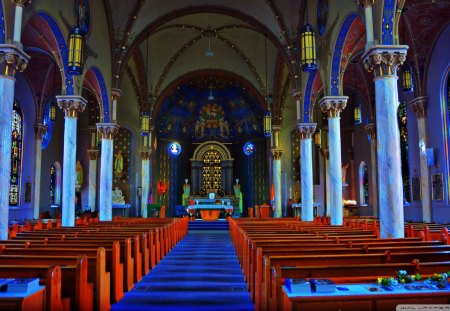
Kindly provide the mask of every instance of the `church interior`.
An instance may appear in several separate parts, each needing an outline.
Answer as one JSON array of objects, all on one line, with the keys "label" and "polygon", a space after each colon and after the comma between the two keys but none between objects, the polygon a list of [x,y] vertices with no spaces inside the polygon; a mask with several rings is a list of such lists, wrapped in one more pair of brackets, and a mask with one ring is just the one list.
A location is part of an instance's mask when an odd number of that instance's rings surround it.
[{"label": "church interior", "polygon": [[[314,286],[312,277],[330,279],[335,283],[362,283],[394,275],[405,282],[400,263],[409,275],[431,275],[450,271],[450,238],[446,224],[450,223],[450,0],[402,0],[207,0],[173,1],[152,0],[0,0],[0,277],[40,277],[46,288],[39,299],[42,309],[119,310],[172,310],[183,308],[198,310],[388,310],[400,302],[381,290],[371,290],[373,297],[363,301],[355,294],[343,302],[330,294],[325,303],[308,291],[307,298],[289,291],[289,280],[307,279]],[[27,263],[48,265],[34,257],[13,262],[18,268],[7,267],[14,256],[55,256],[51,248],[69,256],[77,247],[87,250],[75,265],[94,265],[106,259],[105,278],[87,279],[92,284],[76,285],[84,291],[75,295],[63,285],[68,272],[52,263],[52,273],[63,277],[62,297],[55,298],[48,273],[29,269]],[[202,306],[198,292],[179,301],[170,294],[189,278],[202,279],[218,273],[201,254],[230,269],[217,283],[233,278],[241,280],[231,285],[195,285],[200,292],[212,287],[224,295]],[[446,283],[443,291],[415,289],[399,296],[406,303],[450,303],[450,288]],[[187,272],[166,266],[189,258],[198,259]],[[62,240],[81,237],[86,240],[73,245],[50,245],[57,236]],[[371,274],[355,271],[357,265],[366,265]],[[45,239],[46,249],[30,251]],[[179,280],[166,280],[169,274],[180,274]],[[6,303],[0,291],[0,307]],[[327,264],[328,272],[317,267]]]}]

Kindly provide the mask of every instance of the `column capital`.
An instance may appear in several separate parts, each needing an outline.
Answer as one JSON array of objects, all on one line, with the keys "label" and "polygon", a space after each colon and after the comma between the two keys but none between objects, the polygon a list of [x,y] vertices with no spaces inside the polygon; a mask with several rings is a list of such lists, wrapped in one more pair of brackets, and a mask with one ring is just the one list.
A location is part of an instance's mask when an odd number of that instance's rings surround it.
[{"label": "column capital", "polygon": [[87,104],[87,100],[82,97],[78,95],[58,95],[60,96],[56,96],[56,98],[59,108],[63,109],[65,112],[65,116],[68,117],[76,118],[78,113],[79,112],[83,112]]},{"label": "column capital", "polygon": [[92,160],[97,160],[100,153],[101,152],[97,149],[90,149],[92,150],[87,150],[88,155],[91,161]]},{"label": "column capital", "polygon": [[322,112],[326,113],[330,119],[330,117],[339,117],[341,111],[345,109],[347,103],[348,97],[349,96],[324,96],[320,101],[320,105]]},{"label": "column capital", "polygon": [[298,123],[296,127],[296,131],[299,136],[300,139],[311,139],[313,134],[315,133],[317,124],[315,123]]},{"label": "column capital", "polygon": [[367,124],[364,128],[368,135],[370,136],[371,140],[375,141],[376,139],[376,124],[374,123],[369,123],[371,124]]},{"label": "column capital", "polygon": [[143,149],[139,149],[139,156],[140,156],[142,160],[148,160],[150,157],[151,153],[151,149],[149,148],[141,148]]},{"label": "column capital", "polygon": [[275,149],[271,149],[273,158],[275,160],[280,160],[283,152],[284,152],[284,149],[277,149],[273,148]]},{"label": "column capital", "polygon": [[30,56],[23,51],[22,48],[15,44],[0,44],[0,75],[9,77],[14,78],[17,71],[21,72],[25,70],[27,66]]},{"label": "column capital", "polygon": [[112,88],[111,90],[111,94],[112,100],[118,100],[123,94],[122,90],[117,88]]},{"label": "column capital", "polygon": [[417,118],[426,118],[426,110],[428,102],[428,97],[426,96],[422,96],[416,98],[411,101],[410,101],[409,105],[411,109],[417,116]]},{"label": "column capital", "polygon": [[112,140],[117,133],[119,129],[119,126],[115,123],[96,123],[97,129],[100,134],[102,139],[108,139]]},{"label": "column capital", "polygon": [[291,92],[291,96],[292,96],[296,99],[301,99],[302,93],[301,89],[293,89]]},{"label": "column capital", "polygon": [[279,125],[272,125],[272,132],[277,132],[278,134],[281,130],[281,126]]},{"label": "column capital", "polygon": [[17,6],[19,6],[23,7],[29,4],[31,4],[32,0],[11,0],[11,2]]},{"label": "column capital", "polygon": [[44,137],[46,133],[47,129],[47,125],[41,124],[35,124],[35,139],[38,140],[42,140]]},{"label": "column capital", "polygon": [[388,76],[392,75],[396,76],[398,68],[402,65],[406,58],[408,47],[407,45],[373,45],[369,50],[364,53],[362,57],[366,70],[374,73],[375,78],[384,76]]},{"label": "column capital", "polygon": [[365,7],[372,6],[373,6],[374,2],[374,0],[355,0],[356,4],[357,4],[365,8]]}]

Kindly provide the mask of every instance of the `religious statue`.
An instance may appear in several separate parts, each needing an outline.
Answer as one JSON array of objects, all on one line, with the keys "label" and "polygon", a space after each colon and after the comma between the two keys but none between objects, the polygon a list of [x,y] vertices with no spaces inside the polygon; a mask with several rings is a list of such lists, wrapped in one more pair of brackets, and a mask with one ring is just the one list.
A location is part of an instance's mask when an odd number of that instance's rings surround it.
[{"label": "religious statue", "polygon": [[81,186],[83,182],[83,168],[80,161],[78,159],[76,162],[76,180],[75,184],[79,186]]},{"label": "religious statue", "polygon": [[234,194],[235,198],[239,200],[238,210],[241,214],[243,210],[243,200],[242,193],[240,189],[239,179],[236,179],[236,183],[234,185]]},{"label": "religious statue", "polygon": [[112,203],[115,204],[125,204],[125,200],[121,190],[117,187],[115,187],[115,189],[112,193]]},{"label": "religious statue", "polygon": [[115,157],[114,168],[114,172],[115,176],[121,176],[123,172],[123,159],[122,152],[123,151],[119,150]]},{"label": "religious statue", "polygon": [[189,203],[190,189],[190,185],[188,183],[188,179],[185,179],[185,184],[183,186],[182,203],[183,206],[187,206]]},{"label": "religious statue", "polygon": [[343,165],[342,168],[342,182],[343,184],[347,184],[346,180],[346,176],[347,170],[349,166],[349,163],[347,163]]}]

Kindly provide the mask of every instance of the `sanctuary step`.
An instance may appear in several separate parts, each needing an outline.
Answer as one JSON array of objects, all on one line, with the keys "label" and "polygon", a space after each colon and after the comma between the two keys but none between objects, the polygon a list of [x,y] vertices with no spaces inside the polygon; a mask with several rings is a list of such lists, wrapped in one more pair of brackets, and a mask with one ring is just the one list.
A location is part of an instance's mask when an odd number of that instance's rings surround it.
[{"label": "sanctuary step", "polygon": [[188,224],[188,229],[191,230],[228,230],[229,228],[229,223],[226,221],[205,221],[198,220],[194,221],[190,221]]}]

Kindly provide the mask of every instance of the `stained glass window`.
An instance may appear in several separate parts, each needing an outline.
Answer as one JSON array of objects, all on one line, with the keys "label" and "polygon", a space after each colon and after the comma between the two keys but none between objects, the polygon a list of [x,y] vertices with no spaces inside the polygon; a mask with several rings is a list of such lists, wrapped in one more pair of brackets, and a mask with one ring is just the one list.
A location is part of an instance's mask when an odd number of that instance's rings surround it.
[{"label": "stained glass window", "polygon": [[42,148],[43,150],[47,148],[47,147],[50,142],[52,134],[52,128],[53,122],[51,122],[50,117],[50,103],[48,103],[44,106],[43,123],[43,124],[47,126],[46,132],[43,138],[42,143]]},{"label": "stained glass window", "polygon": [[360,167],[359,178],[360,176],[360,199],[361,205],[368,205],[369,199],[369,188],[368,173],[367,166],[365,162],[361,162]]},{"label": "stained glass window", "polygon": [[22,144],[23,128],[23,117],[22,112],[17,102],[15,101],[13,106],[12,121],[12,130],[11,153],[11,159],[10,166],[11,164],[10,182],[9,205],[12,206],[19,206],[21,177]]},{"label": "stained glass window", "polygon": [[53,164],[50,169],[50,205],[55,205],[56,189],[56,168]]},{"label": "stained glass window", "polygon": [[408,149],[409,151],[408,140],[407,120],[406,109],[406,102],[402,101],[399,105],[398,112],[398,121],[400,132],[400,139],[401,161],[401,167],[403,183],[404,202],[411,202],[410,184],[409,161]]}]

